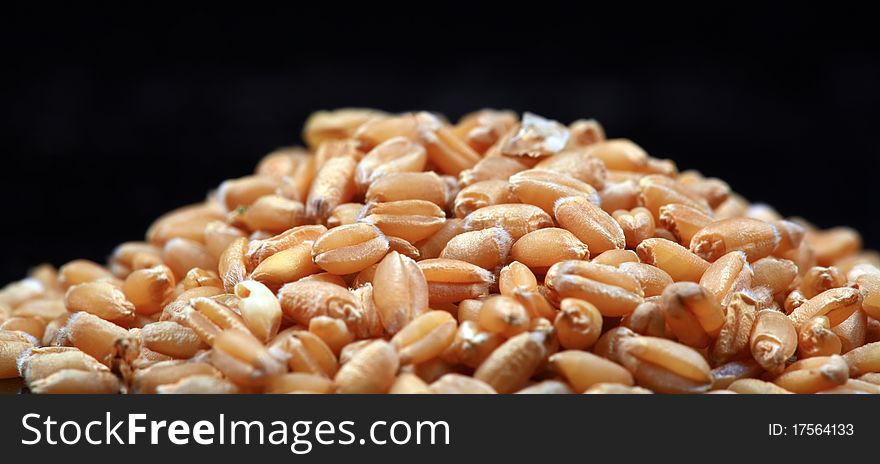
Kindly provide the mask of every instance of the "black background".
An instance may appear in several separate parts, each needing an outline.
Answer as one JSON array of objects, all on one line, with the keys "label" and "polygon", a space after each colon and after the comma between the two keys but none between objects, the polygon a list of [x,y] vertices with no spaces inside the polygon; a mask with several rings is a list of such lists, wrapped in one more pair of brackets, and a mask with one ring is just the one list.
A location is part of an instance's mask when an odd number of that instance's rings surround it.
[{"label": "black background", "polygon": [[839,3],[812,11],[801,5],[750,6],[739,3],[707,10],[670,6],[646,7],[632,1],[611,12],[585,3],[427,4],[421,12],[412,4],[380,7],[372,2],[355,8],[342,1],[289,9],[188,7],[158,10],[149,5],[119,7],[112,4],[59,7],[41,3],[6,8],[2,15],[2,50],[0,199],[3,203],[1,282],[18,278],[40,261],[59,265],[78,256],[102,261],[118,242],[139,239],[153,218],[176,206],[200,200],[223,179],[248,174],[262,155],[278,146],[298,143],[302,123],[313,110],[346,106],[370,106],[388,110],[431,109],[455,118],[481,106],[527,110],[568,122],[579,117],[599,118],[610,136],[633,138],[652,154],[675,159],[682,169],[695,168],[726,180],[749,200],[773,203],[783,214],[804,216],[823,227],[849,223],[862,231],[869,246],[880,247],[877,195],[878,160],[875,133],[880,121],[880,49],[871,14]]}]

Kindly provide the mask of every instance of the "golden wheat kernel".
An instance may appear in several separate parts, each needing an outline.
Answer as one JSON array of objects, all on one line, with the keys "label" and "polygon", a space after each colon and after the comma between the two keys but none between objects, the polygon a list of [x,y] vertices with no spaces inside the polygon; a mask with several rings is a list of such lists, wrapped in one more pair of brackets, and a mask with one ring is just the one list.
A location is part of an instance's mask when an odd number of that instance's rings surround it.
[{"label": "golden wheat kernel", "polygon": [[816,316],[827,316],[831,327],[838,325],[846,319],[861,306],[862,298],[858,290],[848,287],[841,287],[828,290],[814,297],[809,299],[789,314],[792,321],[797,327]]},{"label": "golden wheat kernel", "polygon": [[235,394],[239,392],[238,386],[224,379],[218,378],[212,375],[193,375],[184,378],[174,383],[156,386],[156,394]]},{"label": "golden wheat kernel", "polygon": [[274,194],[280,183],[280,179],[266,176],[247,176],[242,178],[226,180],[219,187],[217,191],[217,198],[226,211],[233,211],[241,207],[246,207],[250,206],[261,197]]},{"label": "golden wheat kernel", "polygon": [[654,236],[655,226],[654,218],[646,208],[638,207],[629,211],[625,210],[618,210],[612,213],[612,217],[617,221],[624,233],[626,241],[626,247],[633,249],[643,240]]},{"label": "golden wheat kernel", "polygon": [[743,378],[732,381],[727,388],[731,391],[740,394],[792,394],[793,392],[787,390],[773,383],[753,378]]},{"label": "golden wheat kernel", "polygon": [[622,339],[620,349],[621,363],[629,370],[640,385],[660,393],[694,393],[705,392],[710,387],[712,379],[709,365],[699,352],[685,345],[661,338],[641,336]]},{"label": "golden wheat kernel", "polygon": [[191,328],[208,346],[213,346],[215,339],[224,330],[238,330],[244,332],[249,332],[238,313],[225,304],[211,298],[197,297],[189,300],[187,304],[176,314],[169,319]]},{"label": "golden wheat kernel", "polygon": [[463,220],[458,218],[451,218],[446,220],[440,228],[433,234],[429,237],[419,242],[411,242],[418,248],[420,259],[432,259],[438,257],[448,242],[455,236],[466,231],[464,227]]},{"label": "golden wheat kernel", "polygon": [[560,345],[567,349],[587,350],[595,344],[601,334],[603,322],[602,316],[596,307],[585,301],[573,298],[564,298],[561,303],[561,307],[554,321],[554,325]]},{"label": "golden wheat kernel", "polygon": [[695,195],[684,187],[672,179],[661,175],[649,175],[642,178],[638,181],[640,189],[639,200],[642,206],[646,207],[653,215],[655,219],[659,222],[660,218],[660,209],[666,205],[675,204],[681,204],[692,207],[708,215],[712,215],[712,211],[705,200]]},{"label": "golden wheat kernel", "polygon": [[588,150],[582,149],[569,149],[557,155],[544,159],[535,166],[536,169],[551,171],[565,174],[588,184],[601,191],[607,186],[606,181],[608,176],[608,172],[604,163],[600,160],[590,155]]},{"label": "golden wheat kernel", "polygon": [[463,171],[474,166],[481,159],[480,155],[461,139],[443,122],[435,115],[425,112],[420,112],[415,115],[416,123],[417,139],[426,149],[429,161],[435,166],[438,171],[444,174],[457,176]]},{"label": "golden wheat kernel", "polygon": [[770,255],[777,247],[780,241],[780,235],[775,225],[754,219],[746,218],[732,218],[711,223],[695,234],[690,242],[690,249],[700,257],[711,262],[732,251],[743,251],[750,262]]},{"label": "golden wheat kernel", "polygon": [[592,156],[602,161],[608,169],[614,170],[640,172],[645,172],[648,168],[648,155],[643,149],[631,141],[626,139],[613,139],[591,144],[587,152]]},{"label": "golden wheat kernel", "polygon": [[725,313],[723,308],[717,301],[713,295],[699,285],[689,282],[680,282],[669,286],[663,291],[662,303],[666,322],[681,343],[698,348],[704,348],[708,346],[711,339],[717,337],[725,323],[724,317]]},{"label": "golden wheat kernel", "polygon": [[0,330],[11,331],[17,331],[25,333],[31,336],[36,340],[42,340],[46,326],[45,322],[38,318],[31,317],[13,316],[0,323]]},{"label": "golden wheat kernel", "polygon": [[567,146],[570,148],[582,148],[591,146],[606,140],[605,132],[601,124],[594,119],[578,119],[569,124],[570,137]]},{"label": "golden wheat kernel", "polygon": [[614,267],[618,267],[624,263],[630,262],[631,263],[639,263],[640,261],[638,254],[631,250],[614,249],[603,252],[593,257],[594,258],[590,261],[595,264],[601,264]]},{"label": "golden wheat kernel", "polygon": [[288,329],[281,332],[267,344],[268,351],[278,360],[287,364],[291,371],[319,375],[332,378],[338,370],[338,362],[332,350],[317,336],[307,331],[294,329]]},{"label": "golden wheat kernel", "polygon": [[775,384],[789,391],[796,393],[814,393],[844,384],[849,378],[850,369],[845,359],[837,354],[827,357],[814,357],[798,361],[786,368],[784,372],[773,380]]},{"label": "golden wheat kernel", "polygon": [[309,275],[319,273],[322,269],[315,264],[312,258],[313,242],[306,241],[278,252],[263,260],[250,274],[250,279],[257,281],[274,290],[280,288],[283,284],[296,281]]},{"label": "golden wheat kernel", "polygon": [[445,181],[434,172],[415,172],[391,173],[377,179],[370,184],[365,197],[367,202],[385,202],[407,200],[421,200],[431,202],[444,209],[447,203],[447,187]]},{"label": "golden wheat kernel", "polygon": [[461,323],[468,321],[476,323],[479,317],[479,313],[482,305],[482,300],[474,299],[465,299],[458,303],[457,308],[457,320]]},{"label": "golden wheat kernel", "polygon": [[173,238],[166,242],[163,251],[163,260],[168,267],[172,270],[178,279],[182,279],[190,269],[197,267],[207,269],[216,269],[218,265],[218,259],[209,252],[201,243],[184,238]]},{"label": "golden wheat kernel", "polygon": [[847,319],[833,327],[831,329],[839,338],[841,342],[841,353],[846,353],[865,344],[867,340],[868,324],[868,317],[864,311],[855,310]]},{"label": "golden wheat kernel", "polygon": [[30,392],[36,394],[110,394],[119,392],[119,381],[116,376],[108,372],[90,371],[85,371],[73,369],[62,369],[44,378],[38,380],[28,385]]},{"label": "golden wheat kernel", "polygon": [[741,379],[758,377],[764,372],[762,367],[758,363],[751,358],[746,360],[732,361],[721,365],[712,369],[711,373],[712,377],[712,390],[728,389],[733,382]]},{"label": "golden wheat kernel", "polygon": [[494,333],[498,333],[507,338],[514,336],[527,330],[529,326],[530,318],[528,313],[523,305],[513,298],[499,295],[488,298],[482,304],[479,315],[478,322],[481,329]]},{"label": "golden wheat kernel", "polygon": [[638,256],[644,263],[655,266],[665,271],[676,282],[685,281],[698,282],[711,264],[682,246],[672,241],[659,238],[651,238],[643,241],[636,249]]},{"label": "golden wheat kernel", "polygon": [[733,251],[723,256],[710,265],[700,279],[699,284],[712,294],[722,306],[726,306],[732,294],[752,287],[754,272],[748,262],[746,253],[739,251]]},{"label": "golden wheat kernel", "polygon": [[424,170],[427,160],[426,152],[423,146],[413,142],[404,137],[393,137],[378,145],[371,150],[361,159],[356,168],[355,175],[355,181],[360,191],[365,191],[376,180],[386,175],[405,172],[420,172]]},{"label": "golden wheat kernel", "polygon": [[160,320],[167,320],[172,319],[181,312],[184,307],[189,304],[192,299],[200,297],[210,298],[224,294],[224,290],[218,287],[204,286],[181,291],[178,287],[175,291],[174,299],[167,303],[164,307],[160,316]]},{"label": "golden wheat kernel", "polygon": [[399,237],[385,236],[389,243],[389,251],[395,251],[414,260],[418,260],[422,258],[419,250],[416,246],[405,240]]},{"label": "golden wheat kernel", "polygon": [[543,286],[538,286],[535,290],[531,290],[523,288],[515,288],[512,296],[521,304],[525,307],[533,321],[537,318],[541,318],[549,320],[554,320],[558,309],[549,301],[548,296],[549,291]]},{"label": "golden wheat kernel", "polygon": [[182,282],[183,288],[184,291],[199,287],[223,287],[223,283],[217,272],[212,271],[199,268],[194,268],[188,271]]},{"label": "golden wheat kernel", "polygon": [[274,378],[270,380],[266,387],[265,393],[272,394],[289,394],[293,393],[314,394],[329,394],[334,392],[335,388],[332,380],[322,375],[299,372],[291,372]]},{"label": "golden wheat kernel", "polygon": [[588,259],[590,255],[588,246],[582,242],[572,233],[564,229],[552,227],[547,227],[526,234],[516,241],[511,249],[511,258],[522,263],[538,273],[546,273],[548,268],[559,261]]},{"label": "golden wheat kernel", "polygon": [[636,181],[630,180],[620,182],[608,181],[603,189],[599,192],[600,200],[600,206],[606,213],[611,214],[615,211],[620,210],[630,210],[639,206],[641,189]]},{"label": "golden wheat kernel", "polygon": [[66,341],[103,363],[108,364],[115,348],[116,342],[129,336],[128,331],[119,326],[92,314],[84,312],[79,312],[72,315],[68,320],[67,325],[64,329]]},{"label": "golden wheat kernel", "polygon": [[333,352],[338,356],[343,347],[353,342],[355,338],[353,334],[342,320],[326,316],[318,316],[312,318],[309,322],[308,331],[322,339]]},{"label": "golden wheat kernel", "polygon": [[225,330],[215,339],[213,347],[210,353],[210,363],[236,384],[249,387],[256,387],[264,385],[273,377],[283,374],[286,370],[286,366],[280,361],[275,358],[263,344],[249,333],[236,330]]},{"label": "golden wheat kernel", "polygon": [[399,365],[399,359],[397,353],[391,344],[383,340],[374,340],[361,349],[346,363],[341,366],[334,379],[337,393],[365,393],[370,394],[387,393],[394,381]]},{"label": "golden wheat kernel", "polygon": [[605,331],[599,338],[593,347],[593,352],[601,357],[606,358],[614,362],[621,363],[621,354],[623,341],[629,338],[641,336],[625,326],[618,326]]},{"label": "golden wheat kernel", "polygon": [[319,169],[326,164],[327,161],[334,158],[349,157],[359,160],[363,157],[364,153],[359,148],[359,142],[352,139],[345,139],[343,140],[329,140],[324,142],[318,146],[314,153],[315,163]]},{"label": "golden wheat kernel", "polygon": [[161,321],[145,325],[140,331],[141,340],[147,349],[175,358],[182,359],[190,358],[207,346],[197,334],[190,328],[172,321]]},{"label": "golden wheat kernel", "polygon": [[[140,269],[139,265],[144,263],[151,259],[154,261],[161,260],[161,248],[145,242],[126,242],[117,246],[112,253],[109,260],[111,265],[118,265],[131,271]],[[53,282],[63,278],[63,275],[60,269],[53,278]],[[117,277],[123,278],[126,276],[121,276],[117,275]]]},{"label": "golden wheat kernel", "polygon": [[466,115],[461,118],[452,130],[458,138],[463,140],[478,153],[483,153],[494,144],[516,124],[518,120],[517,115],[511,111],[501,111],[484,109]]},{"label": "golden wheat kernel", "polygon": [[621,262],[618,268],[634,277],[640,284],[646,298],[660,295],[666,287],[673,284],[673,280],[666,272],[659,268],[638,262],[628,262]]},{"label": "golden wheat kernel", "polygon": [[801,359],[806,358],[820,356],[828,356],[842,353],[842,343],[839,337],[832,331],[828,318],[824,316],[817,316],[807,321],[800,326],[798,330],[798,354]]},{"label": "golden wheat kernel", "polygon": [[488,384],[499,393],[512,393],[522,388],[546,358],[547,350],[544,344],[546,340],[546,335],[540,332],[524,332],[509,339],[493,351],[477,369],[473,377]]},{"label": "golden wheat kernel", "polygon": [[682,204],[672,203],[660,207],[659,212],[659,220],[658,225],[668,230],[674,235],[677,242],[685,245],[689,245],[694,235],[706,226],[714,221],[709,215],[697,208]]},{"label": "golden wheat kernel", "polygon": [[834,266],[829,267],[815,266],[809,269],[801,276],[800,283],[798,287],[806,298],[811,298],[827,290],[844,286],[847,282],[846,277]]},{"label": "golden wheat kernel", "polygon": [[828,266],[833,265],[835,261],[845,258],[854,254],[861,250],[862,243],[862,239],[859,233],[851,228],[843,227],[837,227],[835,228],[819,231],[807,231],[804,237],[804,240],[816,254],[816,258],[820,266]]},{"label": "golden wheat kernel", "polygon": [[480,182],[495,180],[506,181],[512,175],[520,171],[527,169],[527,166],[515,158],[503,156],[488,156],[483,158],[475,165],[471,168],[461,172],[459,176],[460,185],[465,188]]},{"label": "golden wheat kernel", "polygon": [[863,299],[862,306],[864,312],[874,319],[880,318],[880,274],[865,274],[857,277],[855,281],[858,288]]},{"label": "golden wheat kernel", "polygon": [[306,215],[310,218],[323,222],[335,207],[343,203],[350,202],[355,192],[355,187],[353,179],[357,161],[355,157],[349,156],[330,158],[316,173],[309,190],[306,202]]},{"label": "golden wheat kernel", "polygon": [[131,302],[127,300],[124,293],[111,283],[104,281],[94,281],[80,284],[70,287],[64,297],[65,305],[70,312],[85,311],[109,321],[124,321],[133,319],[135,307]]},{"label": "golden wheat kernel", "polygon": [[856,377],[868,373],[875,373],[880,372],[880,342],[873,342],[854,349],[842,356],[849,367],[849,372],[851,376]]},{"label": "golden wheat kernel", "polygon": [[151,268],[138,270],[128,275],[122,287],[122,291],[127,299],[135,306],[135,311],[139,314],[148,315],[158,313],[167,301],[173,297],[176,281],[171,269],[163,265]]},{"label": "golden wheat kernel", "polygon": [[777,229],[780,235],[780,242],[773,254],[780,257],[785,253],[799,248],[803,242],[803,239],[806,232],[805,228],[797,223],[786,220],[777,220],[772,222]]},{"label": "golden wheat kernel", "polygon": [[627,369],[611,361],[588,352],[576,350],[569,350],[556,353],[550,356],[549,360],[552,367],[562,375],[577,393],[581,393],[599,383],[617,383],[625,385],[634,385],[633,377]]},{"label": "golden wheat kernel", "polygon": [[428,283],[422,269],[411,259],[396,252],[391,252],[378,264],[373,281],[373,297],[380,321],[387,332],[391,334],[397,333],[414,319],[420,316],[428,310],[429,293]]},{"label": "golden wheat kernel", "polygon": [[334,228],[339,226],[352,224],[356,223],[364,206],[362,203],[343,203],[334,208],[327,219],[327,228]]},{"label": "golden wheat kernel", "polygon": [[537,291],[537,279],[530,269],[525,265],[517,261],[514,261],[501,269],[499,273],[499,289],[501,294],[507,296],[514,296],[516,290],[520,289],[528,291]]},{"label": "golden wheat kernel", "polygon": [[390,341],[398,351],[401,364],[414,364],[424,362],[440,355],[452,343],[457,331],[457,325],[455,320],[448,312],[435,310],[427,312],[415,318],[394,336]]},{"label": "golden wheat kernel", "polygon": [[176,383],[188,377],[197,375],[221,378],[221,373],[215,368],[206,362],[196,361],[185,361],[176,360],[172,361],[164,361],[156,363],[148,367],[135,371],[131,383],[131,392],[136,393],[151,394],[156,393],[157,388],[162,385],[168,385]]},{"label": "golden wheat kernel", "polygon": [[169,240],[176,237],[186,238],[200,242],[204,240],[205,227],[211,222],[224,219],[225,212],[221,206],[214,202],[206,202],[182,207],[165,214],[152,223],[146,234],[148,242],[159,247]]},{"label": "golden wheat kernel", "polygon": [[464,227],[468,230],[480,230],[495,227],[499,227],[506,230],[515,241],[528,233],[546,227],[551,227],[553,222],[549,215],[536,206],[523,204],[500,204],[483,207],[474,211],[464,218]]},{"label": "golden wheat kernel", "polygon": [[360,304],[362,313],[356,318],[355,317],[349,327],[355,335],[356,339],[381,337],[385,335],[386,331],[382,323],[379,310],[375,302],[373,284],[366,284],[352,291],[352,293]]},{"label": "golden wheat kernel", "polygon": [[298,201],[292,200],[276,195],[267,195],[258,199],[248,207],[240,207],[229,214],[229,222],[250,231],[262,231],[272,234],[276,234],[306,223],[305,208],[303,204]]},{"label": "golden wheat kernel", "polygon": [[522,171],[510,177],[509,181],[513,192],[520,202],[537,206],[549,214],[553,214],[554,206],[558,199],[571,196],[580,196],[597,205],[601,201],[595,188],[588,184],[565,174],[547,170],[532,169]]},{"label": "golden wheat kernel", "polygon": [[391,394],[428,394],[432,393],[429,388],[428,384],[416,375],[408,372],[405,372],[398,374],[388,393]]},{"label": "golden wheat kernel", "polygon": [[231,292],[237,283],[247,278],[249,267],[245,254],[248,248],[248,239],[243,237],[235,240],[230,243],[220,256],[219,262],[217,266],[218,273],[223,282],[223,286],[227,292]]},{"label": "golden wheat kernel", "polygon": [[32,336],[23,332],[0,330],[0,379],[19,378],[19,371],[17,361],[21,356],[39,344]]},{"label": "golden wheat kernel", "polygon": [[490,179],[488,180],[476,182],[461,189],[454,198],[453,209],[456,217],[462,218],[479,209],[489,206],[503,204],[518,203],[518,199],[514,194],[511,185],[507,179]]},{"label": "golden wheat kernel", "polygon": [[620,322],[620,326],[625,327],[640,335],[644,335],[665,338],[674,339],[675,335],[666,323],[664,310],[660,297],[653,297],[648,298],[631,313],[625,316]]},{"label": "golden wheat kernel", "polygon": [[445,259],[453,259],[468,262],[494,272],[498,269],[507,261],[510,250],[514,240],[507,231],[501,228],[494,227],[487,229],[479,230],[463,233],[452,238],[444,248],[439,257]]},{"label": "golden wheat kernel", "polygon": [[258,162],[254,171],[254,175],[282,178],[293,173],[298,165],[305,158],[309,156],[307,151],[304,148],[296,146],[289,146],[285,147],[281,147],[267,154]]},{"label": "golden wheat kernel", "polygon": [[36,318],[48,322],[68,314],[61,295],[53,296],[55,295],[25,301],[14,309],[9,309],[5,310],[0,307],[0,323],[6,317],[16,316]]},{"label": "golden wheat kernel", "polygon": [[312,255],[316,264],[323,269],[334,274],[343,275],[356,273],[381,260],[387,252],[389,247],[388,241],[382,233],[373,225],[362,223],[358,223],[332,228],[317,238],[312,247]]},{"label": "golden wheat kernel", "polygon": [[445,212],[436,204],[422,200],[403,200],[381,203],[368,203],[361,214],[360,222],[372,224],[379,228],[384,234],[399,237],[412,243],[429,237],[440,229],[445,221]]},{"label": "golden wheat kernel", "polygon": [[353,137],[357,129],[365,123],[374,119],[381,119],[385,117],[385,113],[377,110],[358,108],[344,108],[330,111],[318,111],[311,114],[304,125],[303,138],[311,149],[315,149],[322,143],[328,140],[341,140]]},{"label": "golden wheat kernel", "polygon": [[587,301],[595,305],[604,316],[612,317],[623,316],[633,311],[643,300],[643,291],[639,282],[633,277],[627,273],[614,267],[583,261],[563,261],[552,266],[546,275],[545,284],[562,298],[572,297]]},{"label": "golden wheat kernel", "polygon": [[28,385],[34,382],[47,377],[60,370],[69,369],[98,372],[96,371],[109,372],[108,367],[100,363],[92,357],[75,348],[67,347],[46,347],[42,348],[35,348],[22,353],[18,360],[18,372]]},{"label": "golden wheat kernel", "polygon": [[880,386],[857,379],[850,379],[842,385],[818,392],[816,393],[823,394],[880,394]]},{"label": "golden wheat kernel", "polygon": [[281,184],[277,190],[276,194],[295,201],[304,202],[307,198],[308,192],[311,184],[316,174],[318,167],[316,156],[309,154],[298,158],[296,165],[291,173],[287,176],[281,178]]},{"label": "golden wheat kernel", "polygon": [[773,373],[780,373],[785,367],[786,361],[793,356],[798,347],[798,335],[794,326],[784,314],[778,311],[767,309],[758,312],[751,336],[750,343],[752,357],[767,371]]},{"label": "golden wheat kernel", "polygon": [[362,316],[361,304],[352,292],[335,284],[318,281],[299,281],[284,285],[278,292],[278,297],[285,318],[303,326],[307,327],[312,318],[318,316],[327,316],[343,320],[351,328]]},{"label": "golden wheat kernel", "polygon": [[62,286],[65,289],[78,284],[97,280],[108,279],[113,277],[112,273],[103,267],[91,261],[85,260],[74,260],[64,265],[59,268],[59,279]]},{"label": "golden wheat kernel", "polygon": [[774,295],[781,296],[787,291],[798,276],[798,270],[796,265],[791,260],[768,257],[755,261],[751,266],[753,271],[752,284],[753,287],[767,287]]},{"label": "golden wheat kernel", "polygon": [[730,196],[731,192],[730,186],[725,182],[716,178],[707,178],[703,176],[698,172],[693,170],[688,170],[679,174],[676,181],[693,194],[705,200],[711,208],[715,208],[725,201]]},{"label": "golden wheat kernel", "polygon": [[731,299],[724,314],[724,324],[709,350],[708,357],[714,366],[720,365],[734,360],[743,359],[749,356],[749,340],[759,309],[759,304],[749,292],[737,292]]},{"label": "golden wheat kernel", "polygon": [[319,236],[327,231],[327,227],[320,225],[306,225],[293,228],[275,236],[264,239],[252,240],[249,245],[245,254],[248,264],[249,269],[254,268],[264,260],[278,252],[288,249],[307,241],[313,241]]},{"label": "golden wheat kernel", "polygon": [[626,245],[626,240],[622,228],[610,215],[584,198],[575,196],[562,198],[557,201],[554,210],[556,219],[561,227],[568,230],[589,247],[591,253],[596,254],[612,249],[623,249]]},{"label": "golden wheat kernel", "polygon": [[422,260],[417,263],[423,274],[428,284],[429,300],[430,304],[455,303],[465,299],[477,298],[488,294],[490,286],[496,282],[493,274],[475,265],[462,261],[438,258]]},{"label": "golden wheat kernel", "polygon": [[481,330],[476,321],[470,320],[460,321],[454,338],[440,357],[445,361],[454,365],[462,365],[474,368],[478,367],[493,351],[506,340],[501,334]]}]

